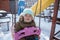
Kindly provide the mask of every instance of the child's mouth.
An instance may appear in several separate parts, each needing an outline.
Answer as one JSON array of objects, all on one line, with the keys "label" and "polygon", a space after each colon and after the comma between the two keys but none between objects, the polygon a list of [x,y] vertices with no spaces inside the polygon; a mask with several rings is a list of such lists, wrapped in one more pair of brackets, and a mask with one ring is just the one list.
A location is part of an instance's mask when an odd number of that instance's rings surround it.
[{"label": "child's mouth", "polygon": [[28,18],[27,20],[29,20]]}]

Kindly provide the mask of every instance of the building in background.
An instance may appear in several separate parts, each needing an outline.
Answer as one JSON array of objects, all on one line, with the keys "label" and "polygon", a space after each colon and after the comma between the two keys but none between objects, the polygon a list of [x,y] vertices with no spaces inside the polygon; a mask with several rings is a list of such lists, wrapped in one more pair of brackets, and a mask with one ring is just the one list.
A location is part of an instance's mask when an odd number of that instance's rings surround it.
[{"label": "building in background", "polygon": [[26,5],[25,8],[29,8],[33,6],[31,5],[33,5],[39,0],[25,0]]}]

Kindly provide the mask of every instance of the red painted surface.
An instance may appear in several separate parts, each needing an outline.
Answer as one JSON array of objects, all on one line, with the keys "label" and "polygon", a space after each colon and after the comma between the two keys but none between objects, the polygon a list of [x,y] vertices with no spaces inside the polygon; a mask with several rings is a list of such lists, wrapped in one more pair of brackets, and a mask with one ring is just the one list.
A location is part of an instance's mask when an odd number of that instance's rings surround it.
[{"label": "red painted surface", "polygon": [[9,0],[0,0],[0,10],[3,10],[10,11],[9,4]]},{"label": "red painted surface", "polygon": [[53,39],[54,35],[56,26],[56,22],[58,13],[59,5],[59,0],[55,0],[54,7],[54,12],[52,22],[51,32],[50,36],[50,40],[53,40],[54,38]]}]

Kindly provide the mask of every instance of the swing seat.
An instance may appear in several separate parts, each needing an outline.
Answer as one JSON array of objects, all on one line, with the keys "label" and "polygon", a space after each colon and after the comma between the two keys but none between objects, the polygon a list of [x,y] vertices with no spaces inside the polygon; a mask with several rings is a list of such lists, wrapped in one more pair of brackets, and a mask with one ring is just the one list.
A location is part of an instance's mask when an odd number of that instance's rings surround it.
[{"label": "swing seat", "polygon": [[15,40],[18,40],[24,37],[30,36],[33,35],[38,35],[39,36],[41,32],[41,30],[39,28],[33,27],[26,28],[28,27],[24,28],[25,29],[18,31],[20,32],[15,33]]}]

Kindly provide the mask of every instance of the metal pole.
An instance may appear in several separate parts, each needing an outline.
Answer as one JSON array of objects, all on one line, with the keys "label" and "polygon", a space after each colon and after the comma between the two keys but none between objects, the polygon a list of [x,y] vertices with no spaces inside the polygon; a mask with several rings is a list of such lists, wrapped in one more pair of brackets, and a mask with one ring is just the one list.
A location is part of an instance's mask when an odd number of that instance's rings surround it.
[{"label": "metal pole", "polygon": [[7,29],[8,27],[7,31],[9,31],[9,22],[7,22]]},{"label": "metal pole", "polygon": [[37,4],[35,9],[34,20],[37,12],[38,4],[38,0],[37,0]]},{"label": "metal pole", "polygon": [[55,32],[56,22],[58,11],[59,4],[58,0],[55,0],[54,8],[54,12],[52,22],[51,32],[50,36],[50,40],[53,40],[54,32]]},{"label": "metal pole", "polygon": [[16,0],[15,0],[15,6],[14,4],[15,8],[14,12],[15,10],[14,19],[14,23],[16,26],[16,12],[17,14],[16,5]]},{"label": "metal pole", "polygon": [[[40,15],[41,17],[41,10],[42,6],[41,8],[42,4],[42,0],[40,0]],[[40,28],[41,18],[40,16],[39,19],[39,30]]]}]

